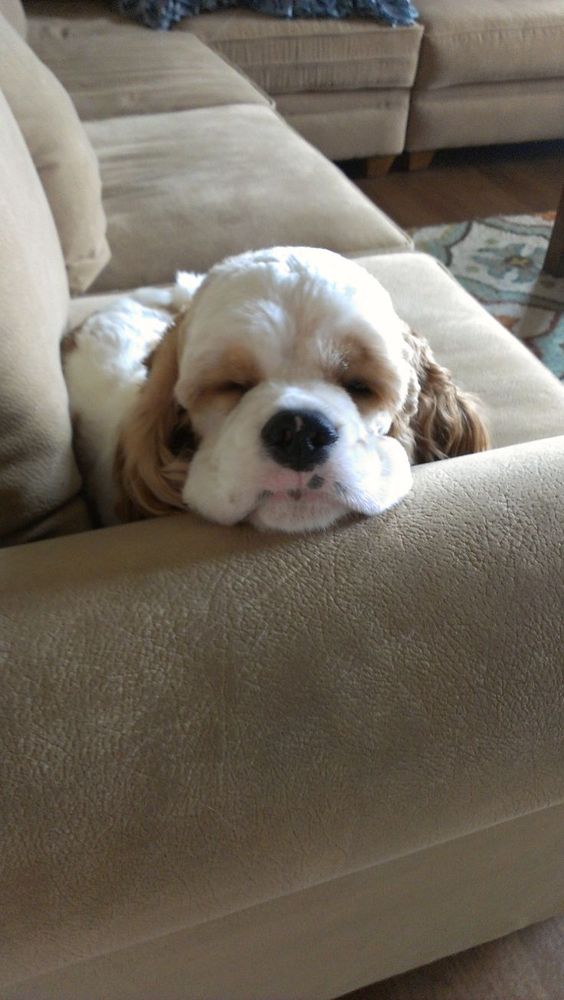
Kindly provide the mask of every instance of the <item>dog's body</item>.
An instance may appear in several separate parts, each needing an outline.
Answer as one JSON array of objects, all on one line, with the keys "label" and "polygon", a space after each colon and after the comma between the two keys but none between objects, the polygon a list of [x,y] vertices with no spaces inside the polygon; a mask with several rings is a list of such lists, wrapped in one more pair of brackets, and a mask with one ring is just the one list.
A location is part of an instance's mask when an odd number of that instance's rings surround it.
[{"label": "dog's body", "polygon": [[148,376],[147,360],[162,340],[173,321],[189,303],[201,277],[182,273],[172,289],[145,288],[117,300],[104,310],[89,317],[69,338],[63,349],[64,370],[68,389],[78,462],[85,481],[86,491],[98,520],[107,525],[119,522],[117,508],[120,496],[115,470],[116,458],[121,430],[133,410]]},{"label": "dog's body", "polygon": [[327,526],[348,513],[376,514],[402,499],[411,484],[410,464],[480,450],[487,446],[487,435],[471,401],[456,389],[447,371],[436,365],[425,341],[415,336],[395,313],[388,293],[362,267],[329,251],[301,248],[277,248],[230,257],[204,276],[181,274],[172,290],[144,289],[89,318],[74,334],[65,358],[65,370],[76,433],[77,451],[89,494],[104,525],[189,508],[223,525],[247,521],[262,529],[309,530]]}]

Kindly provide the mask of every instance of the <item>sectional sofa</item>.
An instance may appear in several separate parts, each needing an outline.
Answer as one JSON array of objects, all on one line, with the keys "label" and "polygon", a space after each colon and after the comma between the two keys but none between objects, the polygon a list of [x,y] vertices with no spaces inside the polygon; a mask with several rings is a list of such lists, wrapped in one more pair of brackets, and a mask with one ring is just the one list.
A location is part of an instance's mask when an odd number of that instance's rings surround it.
[{"label": "sectional sofa", "polygon": [[[193,34],[154,35],[128,23],[58,15],[0,0],[0,536],[0,817],[0,988],[3,1000],[324,1000],[564,910],[563,636],[564,392],[561,385],[431,259],[412,251],[409,239],[278,115],[265,95]],[[425,336],[460,384],[483,397],[494,443],[490,452],[417,468],[410,497],[384,516],[307,537],[283,537],[210,525],[189,514],[93,531],[73,455],[68,405],[59,356],[61,337],[109,297],[134,285],[170,281],[176,268],[204,269],[228,251],[283,242],[324,245],[354,256],[389,288],[398,312]],[[65,50],[65,89],[23,38]]]},{"label": "sectional sofa", "polygon": [[[129,79],[130,95],[123,93],[124,73],[115,69],[111,54],[103,64],[107,90],[114,87],[127,111],[145,103],[151,77],[157,95],[170,88],[179,96],[172,79],[181,84],[183,67],[193,51],[182,47],[182,39],[194,35],[228,60],[274,100],[279,112],[301,134],[333,161],[365,156],[389,163],[405,149],[414,165],[429,162],[420,153],[450,147],[564,138],[564,8],[560,0],[419,0],[420,23],[409,27],[394,28],[364,20],[284,20],[235,9],[183,19],[175,30],[175,53],[168,80],[164,81],[155,61],[150,59],[144,82],[137,90],[137,78]],[[77,74],[74,47],[52,22],[47,28],[43,15],[59,15],[72,33],[83,34],[78,24],[87,20],[89,29],[100,32],[116,28],[108,0],[29,0],[28,9],[42,19],[40,31],[30,28],[30,42],[77,97],[87,98],[83,88],[89,77],[86,65],[81,77]],[[88,103],[88,118],[97,115],[96,103]],[[93,56],[83,53],[87,63]],[[108,106],[101,104],[104,117]]]}]

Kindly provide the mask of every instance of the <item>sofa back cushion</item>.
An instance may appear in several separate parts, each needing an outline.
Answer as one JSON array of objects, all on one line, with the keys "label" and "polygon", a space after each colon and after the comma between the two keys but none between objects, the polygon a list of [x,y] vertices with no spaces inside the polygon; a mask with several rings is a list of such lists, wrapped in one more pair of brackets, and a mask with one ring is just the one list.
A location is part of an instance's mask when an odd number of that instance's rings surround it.
[{"label": "sofa back cushion", "polygon": [[26,37],[26,17],[21,0],[0,0],[0,15],[4,16],[12,26],[22,37]]},{"label": "sofa back cushion", "polygon": [[70,99],[61,85],[4,17],[0,16],[0,86],[22,132],[46,193],[57,228],[64,256],[70,288],[75,294],[84,291],[92,283],[109,259],[110,253],[105,234],[106,223],[101,198],[101,186],[96,156]]},{"label": "sofa back cushion", "polygon": [[0,503],[0,543],[8,543],[85,527],[87,523],[84,505],[75,499],[81,485],[73,457],[67,395],[60,362],[60,339],[66,324],[69,301],[65,268],[57,233],[45,195],[19,128],[4,97],[0,91]]}]

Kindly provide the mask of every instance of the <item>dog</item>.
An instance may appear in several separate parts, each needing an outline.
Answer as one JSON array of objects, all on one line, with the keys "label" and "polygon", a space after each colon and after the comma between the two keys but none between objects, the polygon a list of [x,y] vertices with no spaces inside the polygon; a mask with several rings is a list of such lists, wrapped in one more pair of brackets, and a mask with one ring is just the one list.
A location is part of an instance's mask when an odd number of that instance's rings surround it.
[{"label": "dog", "polygon": [[260,529],[307,531],[326,528],[347,514],[375,515],[399,502],[411,488],[411,465],[487,449],[488,434],[474,401],[456,387],[449,372],[435,362],[428,344],[400,319],[385,288],[361,266],[328,250],[285,246],[228,257],[204,275],[180,273],[173,289],[141,289],[88,318],[70,337],[63,357],[79,466],[101,525],[191,510],[223,526],[245,521]]}]

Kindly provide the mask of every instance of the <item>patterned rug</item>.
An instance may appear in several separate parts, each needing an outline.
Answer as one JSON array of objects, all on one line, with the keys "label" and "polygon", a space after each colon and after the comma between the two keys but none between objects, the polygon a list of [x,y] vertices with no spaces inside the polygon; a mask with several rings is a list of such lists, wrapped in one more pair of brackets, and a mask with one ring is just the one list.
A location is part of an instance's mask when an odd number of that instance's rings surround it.
[{"label": "patterned rug", "polygon": [[554,278],[540,273],[556,212],[548,212],[543,214],[495,217],[473,221],[421,228],[412,232],[416,248],[432,255],[442,262],[468,291],[494,316],[529,347],[558,378],[564,379],[564,278]]}]

